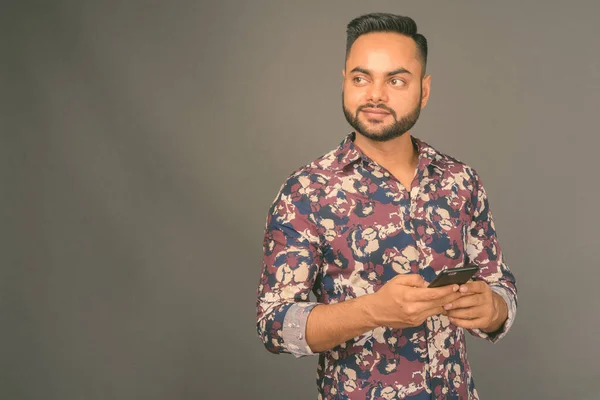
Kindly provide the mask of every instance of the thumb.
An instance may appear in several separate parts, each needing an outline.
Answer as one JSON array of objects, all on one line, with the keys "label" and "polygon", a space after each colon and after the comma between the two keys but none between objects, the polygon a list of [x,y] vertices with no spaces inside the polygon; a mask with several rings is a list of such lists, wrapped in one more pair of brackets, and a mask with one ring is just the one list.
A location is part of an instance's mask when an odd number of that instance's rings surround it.
[{"label": "thumb", "polygon": [[425,281],[420,275],[411,273],[412,274],[402,274],[397,276],[393,278],[393,281],[406,286],[416,287],[421,288],[426,287]]}]

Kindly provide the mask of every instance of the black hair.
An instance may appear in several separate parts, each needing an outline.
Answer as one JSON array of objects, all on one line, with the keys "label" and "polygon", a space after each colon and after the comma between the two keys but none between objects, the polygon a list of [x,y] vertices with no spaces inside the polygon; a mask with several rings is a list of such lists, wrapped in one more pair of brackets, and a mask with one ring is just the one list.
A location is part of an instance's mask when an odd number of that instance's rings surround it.
[{"label": "black hair", "polygon": [[423,67],[423,76],[426,68],[428,47],[426,38],[421,34],[417,32],[417,26],[414,20],[410,17],[386,13],[371,13],[355,18],[347,24],[346,60],[350,52],[352,45],[359,36],[373,32],[394,32],[411,38],[415,41],[420,54]]}]

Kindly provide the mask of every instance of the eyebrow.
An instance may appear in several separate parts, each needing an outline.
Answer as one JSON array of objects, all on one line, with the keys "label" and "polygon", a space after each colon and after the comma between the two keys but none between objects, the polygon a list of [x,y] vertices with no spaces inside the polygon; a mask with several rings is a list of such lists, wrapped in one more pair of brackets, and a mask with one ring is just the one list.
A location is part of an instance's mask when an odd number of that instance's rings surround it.
[{"label": "eyebrow", "polygon": [[[391,76],[399,74],[407,74],[412,75],[412,73],[406,69],[402,67],[401,67],[389,72],[385,75],[390,76]],[[356,67],[350,71],[352,73],[357,72],[365,74],[370,76],[372,75],[370,70],[360,67]]]}]

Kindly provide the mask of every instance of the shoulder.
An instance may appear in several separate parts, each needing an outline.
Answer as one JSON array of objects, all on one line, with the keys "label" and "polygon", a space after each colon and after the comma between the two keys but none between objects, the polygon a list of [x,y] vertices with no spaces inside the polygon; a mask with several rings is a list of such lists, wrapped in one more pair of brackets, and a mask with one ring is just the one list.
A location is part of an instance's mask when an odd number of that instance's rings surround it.
[{"label": "shoulder", "polygon": [[301,194],[304,198],[309,194],[327,187],[331,179],[336,177],[336,172],[337,158],[336,154],[339,150],[333,150],[316,159],[310,163],[298,168],[289,175],[281,187],[280,193],[289,195],[294,194]]}]

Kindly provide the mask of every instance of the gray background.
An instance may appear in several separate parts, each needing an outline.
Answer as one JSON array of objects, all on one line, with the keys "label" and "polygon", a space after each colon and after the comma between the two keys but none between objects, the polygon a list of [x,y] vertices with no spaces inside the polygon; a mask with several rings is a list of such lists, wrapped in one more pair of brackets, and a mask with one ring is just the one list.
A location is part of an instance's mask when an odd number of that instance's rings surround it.
[{"label": "gray background", "polygon": [[596,21],[600,8],[597,2],[446,2],[398,1],[260,2],[64,1],[3,3],[2,13],[0,103],[0,399],[315,399],[315,358],[278,357],[265,351],[255,332],[255,293],[261,266],[263,228],[267,210],[282,182],[293,170],[335,147],[350,130],[341,113],[341,85],[346,23],[355,16],[375,10],[411,15],[430,42],[431,100],[412,133],[478,169],[490,196],[501,243],[518,282],[520,305],[513,331],[498,345],[469,339],[469,356],[482,399],[598,399],[600,371],[598,271],[598,117],[600,59]]}]

